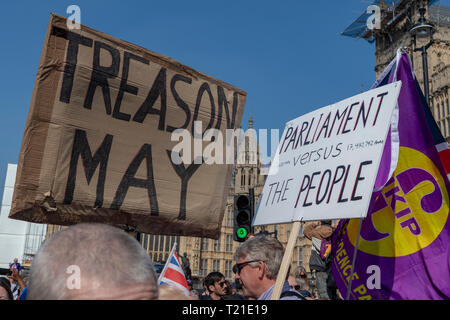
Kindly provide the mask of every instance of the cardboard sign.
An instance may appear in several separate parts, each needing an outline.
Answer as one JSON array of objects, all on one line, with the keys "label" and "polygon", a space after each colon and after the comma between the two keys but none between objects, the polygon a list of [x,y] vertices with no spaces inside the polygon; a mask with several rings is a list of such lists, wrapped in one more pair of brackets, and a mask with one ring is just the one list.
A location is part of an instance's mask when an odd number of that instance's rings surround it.
[{"label": "cardboard sign", "polygon": [[194,121],[200,121],[204,129],[215,128],[223,132],[237,127],[241,122],[246,96],[244,91],[201,73],[167,57],[83,26],[79,29],[68,30],[66,18],[51,14],[34,89],[20,154],[17,177],[10,217],[33,222],[66,225],[82,222],[99,222],[117,225],[128,225],[137,227],[139,231],[159,234],[200,236],[218,238],[231,177],[232,165],[197,163],[173,163],[171,156],[172,149],[179,141],[171,141],[171,134],[177,129],[185,129],[194,134]]},{"label": "cardboard sign", "polygon": [[287,123],[266,181],[254,221],[254,225],[285,223],[297,221],[339,219],[344,218],[360,218],[366,216],[392,115],[402,83],[397,82],[358,95],[299,117]]}]

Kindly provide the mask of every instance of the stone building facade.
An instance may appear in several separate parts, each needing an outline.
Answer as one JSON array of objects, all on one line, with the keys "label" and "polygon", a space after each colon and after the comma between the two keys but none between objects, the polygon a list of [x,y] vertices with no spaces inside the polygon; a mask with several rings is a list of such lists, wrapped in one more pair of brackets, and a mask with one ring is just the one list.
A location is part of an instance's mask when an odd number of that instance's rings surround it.
[{"label": "stone building facade", "polygon": [[[395,56],[396,52],[399,47],[409,47],[413,66],[417,79],[423,91],[424,90],[423,81],[424,83],[422,60],[422,55],[420,51],[413,52],[413,40],[408,31],[419,19],[419,8],[423,7],[426,8],[425,18],[430,22],[434,24],[436,28],[433,37],[433,43],[427,51],[430,103],[430,107],[434,117],[441,130],[444,137],[449,143],[450,139],[450,107],[449,103],[450,65],[450,8],[436,5],[429,5],[429,1],[407,0],[402,0],[394,10],[387,6],[380,3],[383,23],[381,25],[381,29],[375,30],[366,36],[375,37],[376,45],[375,57],[376,61],[375,70],[378,76]],[[429,38],[423,39],[418,38],[416,47],[419,48],[428,43]]]}]

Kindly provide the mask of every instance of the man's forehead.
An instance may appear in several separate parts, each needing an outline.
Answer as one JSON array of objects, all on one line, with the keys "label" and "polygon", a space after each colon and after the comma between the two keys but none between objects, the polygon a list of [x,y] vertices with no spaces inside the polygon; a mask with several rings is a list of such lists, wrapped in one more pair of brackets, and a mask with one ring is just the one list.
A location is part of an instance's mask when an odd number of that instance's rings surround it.
[{"label": "man's forehead", "polygon": [[243,254],[239,256],[238,256],[236,260],[237,263],[242,262],[247,260],[247,255]]},{"label": "man's forehead", "polygon": [[238,258],[236,262],[238,264],[240,264],[248,261],[252,259],[248,259],[245,257],[240,257],[242,258]]}]

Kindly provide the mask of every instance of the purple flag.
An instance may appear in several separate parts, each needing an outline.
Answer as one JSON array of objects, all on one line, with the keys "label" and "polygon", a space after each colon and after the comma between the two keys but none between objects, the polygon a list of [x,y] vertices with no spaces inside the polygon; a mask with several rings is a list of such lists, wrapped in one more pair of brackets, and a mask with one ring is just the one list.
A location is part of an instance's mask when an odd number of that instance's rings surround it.
[{"label": "purple flag", "polygon": [[[392,66],[384,80],[379,81],[379,85],[401,80],[402,86],[398,100],[398,159],[391,178],[373,194],[367,217],[363,221],[351,289],[350,299],[450,299],[450,242],[449,195],[450,186],[437,151],[422,108],[420,96],[407,54],[399,52],[396,63]],[[352,260],[358,231],[359,219],[342,220],[333,235],[333,248],[332,271],[337,285],[341,293],[345,298],[350,277]],[[384,147],[389,156],[380,165],[380,170],[386,178],[391,166],[392,145],[388,144]]]}]

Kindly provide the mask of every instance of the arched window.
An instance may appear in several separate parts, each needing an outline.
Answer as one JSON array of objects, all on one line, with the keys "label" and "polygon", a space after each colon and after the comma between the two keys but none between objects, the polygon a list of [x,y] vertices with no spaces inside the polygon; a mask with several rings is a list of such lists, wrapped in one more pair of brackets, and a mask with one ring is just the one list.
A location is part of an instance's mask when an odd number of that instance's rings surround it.
[{"label": "arched window", "polygon": [[437,111],[437,116],[436,120],[439,121],[441,117],[440,112],[440,105],[441,104],[437,103],[437,109],[436,107]]},{"label": "arched window", "polygon": [[159,235],[155,235],[155,244],[154,251],[158,251],[159,245]]},{"label": "arched window", "polygon": [[147,234],[143,234],[141,241],[142,244],[144,249],[147,251],[148,247],[148,243],[147,238],[148,240],[148,236]]},{"label": "arched window", "polygon": [[[447,119],[447,126],[449,129],[450,131],[450,117],[448,118]],[[446,134],[446,136],[449,136],[450,135],[448,131]]]},{"label": "arched window", "polygon": [[450,116],[450,111],[449,100],[447,96],[446,102],[447,112],[447,116]]},{"label": "arched window", "polygon": [[150,235],[150,241],[149,248],[151,251],[154,250],[154,246],[153,248],[154,242],[154,235]]},{"label": "arched window", "polygon": [[159,247],[158,251],[162,251],[160,252],[164,251],[164,236],[160,235],[159,238],[160,236],[159,243]]},{"label": "arched window", "polygon": [[230,206],[228,210],[227,221],[227,226],[229,227],[233,227],[233,207]]}]

